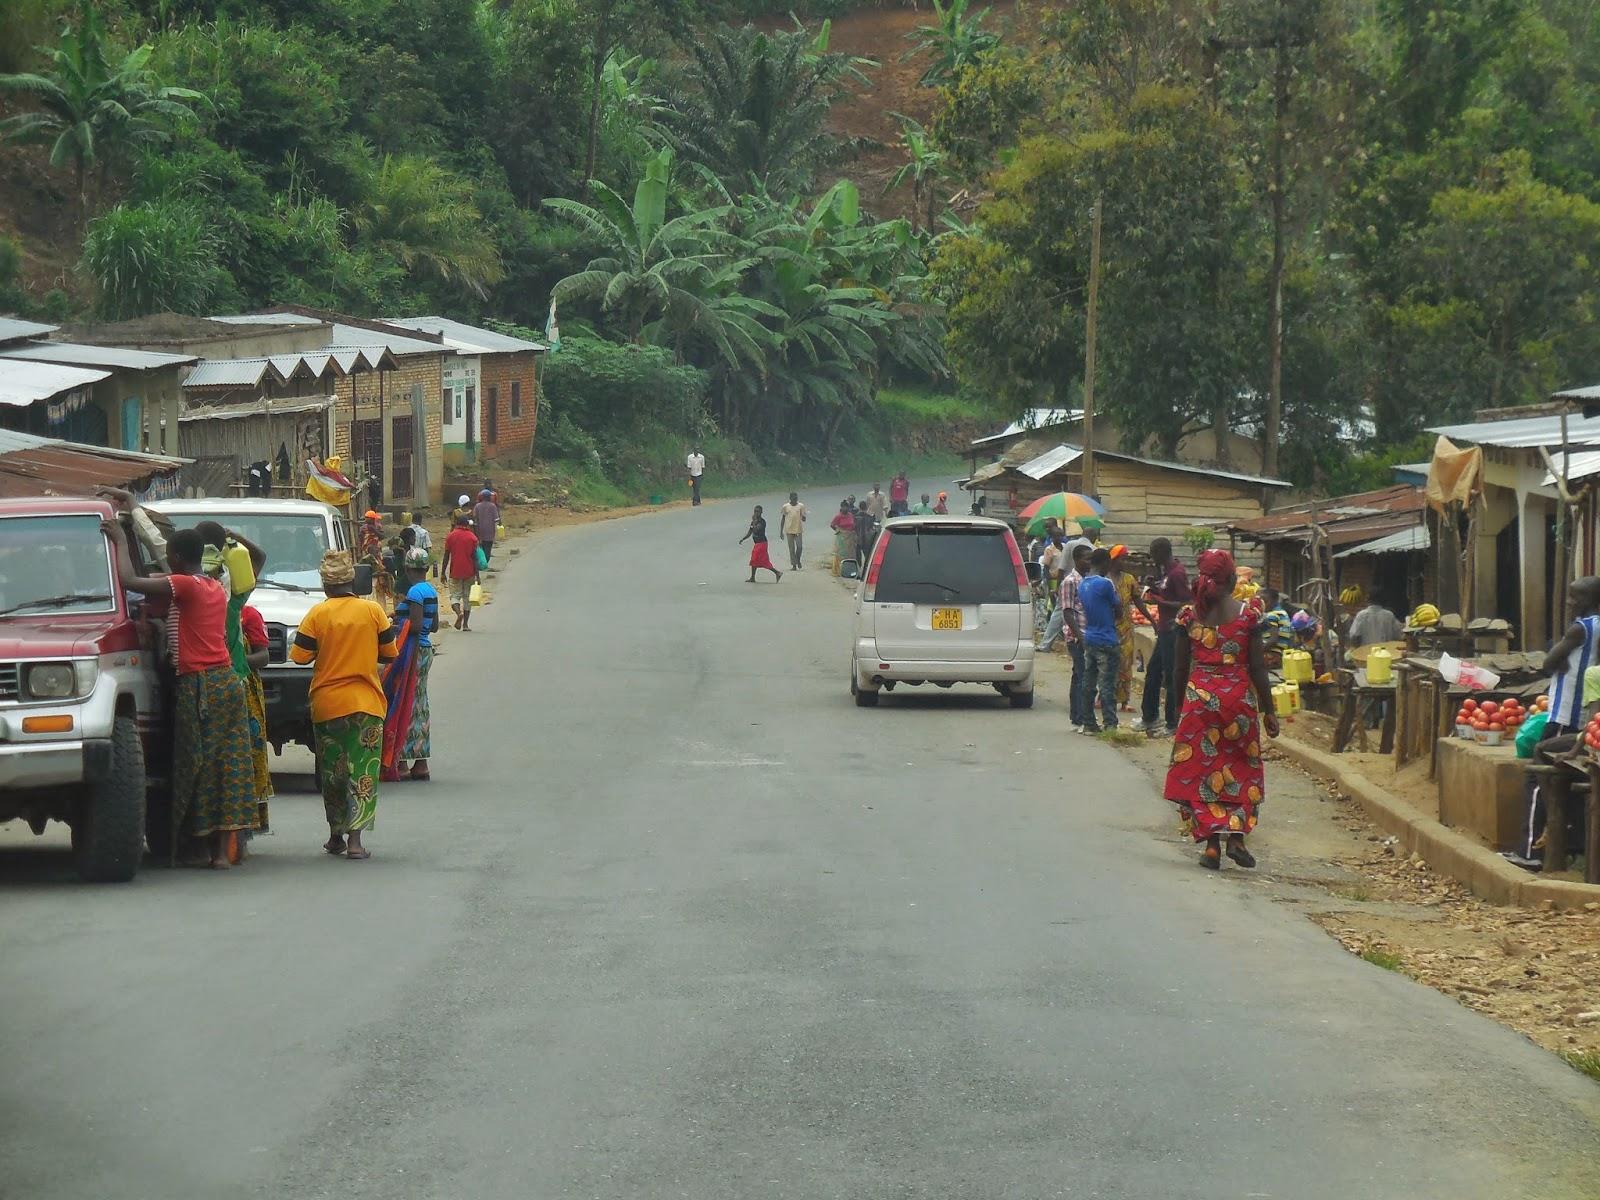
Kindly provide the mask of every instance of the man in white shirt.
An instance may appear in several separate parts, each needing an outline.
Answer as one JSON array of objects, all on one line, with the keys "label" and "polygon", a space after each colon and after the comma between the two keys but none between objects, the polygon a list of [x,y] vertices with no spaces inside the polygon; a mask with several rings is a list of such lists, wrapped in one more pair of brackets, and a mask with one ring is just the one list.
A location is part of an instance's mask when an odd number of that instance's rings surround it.
[{"label": "man in white shirt", "polygon": [[691,451],[687,457],[686,463],[692,491],[692,504],[698,507],[701,503],[701,480],[705,467],[705,456],[696,445]]},{"label": "man in white shirt", "polygon": [[791,492],[787,503],[780,508],[780,527],[787,545],[792,569],[797,571],[802,569],[801,559],[803,548],[803,527],[808,515],[806,506],[800,503],[796,492]]},{"label": "man in white shirt", "polygon": [[877,525],[881,527],[889,511],[889,499],[881,490],[876,482],[866,498],[867,510]]}]

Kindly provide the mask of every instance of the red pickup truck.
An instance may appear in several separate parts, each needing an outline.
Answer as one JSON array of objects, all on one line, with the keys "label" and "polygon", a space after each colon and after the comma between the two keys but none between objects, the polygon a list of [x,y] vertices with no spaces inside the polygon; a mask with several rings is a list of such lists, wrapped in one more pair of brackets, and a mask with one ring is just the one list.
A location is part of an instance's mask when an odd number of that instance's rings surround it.
[{"label": "red pickup truck", "polygon": [[126,881],[136,874],[143,856],[148,812],[152,850],[166,848],[169,811],[164,802],[169,738],[162,649],[155,607],[129,596],[118,586],[112,553],[100,522],[114,514],[108,502],[85,498],[0,498],[0,821],[25,820],[38,835],[52,819],[69,824],[77,870],[86,881]]}]

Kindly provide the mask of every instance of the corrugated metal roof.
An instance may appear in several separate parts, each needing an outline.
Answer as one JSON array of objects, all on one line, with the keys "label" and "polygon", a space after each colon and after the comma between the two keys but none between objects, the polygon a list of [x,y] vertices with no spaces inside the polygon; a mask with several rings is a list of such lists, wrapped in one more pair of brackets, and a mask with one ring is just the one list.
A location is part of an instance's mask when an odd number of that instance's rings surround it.
[{"label": "corrugated metal roof", "polygon": [[199,362],[183,381],[183,388],[220,387],[258,387],[269,377],[280,383],[284,378],[267,357],[235,359],[209,359]]},{"label": "corrugated metal roof", "polygon": [[441,335],[447,344],[458,350],[471,354],[531,351],[544,351],[549,348],[541,343],[527,340],[439,316],[384,318],[385,323],[402,327]]},{"label": "corrugated metal roof", "polygon": [[1557,400],[1590,401],[1600,400],[1600,385],[1590,385],[1556,392],[1552,394],[1552,398]]},{"label": "corrugated metal roof", "polygon": [[[1560,415],[1542,415],[1533,417],[1508,419],[1429,428],[1429,432],[1443,435],[1451,440],[1495,447],[1529,449],[1562,445],[1562,421]],[[1567,441],[1571,445],[1600,446],[1600,417],[1586,418],[1578,414],[1567,416]]]},{"label": "corrugated metal roof", "polygon": [[6,342],[43,337],[57,330],[58,326],[38,323],[10,317],[0,317],[0,342]]},{"label": "corrugated metal roof", "polygon": [[1383,514],[1419,514],[1426,505],[1423,489],[1413,484],[1401,483],[1380,489],[1281,507],[1266,515],[1233,523],[1228,527],[1238,532],[1265,540],[1281,536],[1291,536],[1309,530],[1314,509],[1319,523],[1326,527],[1354,518],[1368,518]]},{"label": "corrugated metal roof", "polygon": [[[1585,450],[1567,455],[1567,478],[1569,482],[1591,477],[1600,473],[1600,450]],[[1555,487],[1558,481],[1554,471],[1546,473],[1542,486]],[[1559,467],[1563,461],[1560,453],[1552,453],[1552,458]]]},{"label": "corrugated metal roof", "polygon": [[1019,420],[1012,422],[1000,432],[973,440],[970,444],[974,446],[983,445],[1028,432],[1057,426],[1081,419],[1083,415],[1083,409],[1051,408],[1033,408],[1026,411]]},{"label": "corrugated metal roof", "polygon": [[193,460],[105,448],[0,429],[0,496],[89,495],[96,486],[125,487],[144,484],[150,477],[169,475]]},{"label": "corrugated metal roof", "polygon": [[1336,553],[1333,558],[1342,559],[1361,554],[1378,554],[1425,551],[1431,547],[1431,536],[1425,524],[1417,524],[1396,531],[1375,540],[1355,545]]},{"label": "corrugated metal roof", "polygon": [[1019,472],[1037,481],[1045,478],[1082,457],[1082,452],[1079,448],[1063,444],[1053,448],[1015,468]]},{"label": "corrugated metal roof", "polygon": [[279,399],[257,399],[232,403],[188,403],[179,417],[181,423],[186,422],[239,419],[259,415],[288,415],[327,410],[334,402],[332,397],[296,397]]},{"label": "corrugated metal roof", "polygon": [[150,370],[189,364],[198,361],[198,356],[169,354],[118,347],[107,347],[67,342],[39,341],[0,348],[0,358],[83,366],[135,370]]},{"label": "corrugated metal roof", "polygon": [[416,339],[357,326],[335,324],[327,349],[372,348],[381,347],[398,356],[432,353],[451,355],[456,353],[455,348],[445,344]]},{"label": "corrugated metal roof", "polygon": [[110,372],[105,370],[30,361],[21,359],[0,360],[0,404],[24,406],[93,384],[110,377]]},{"label": "corrugated metal roof", "polygon": [[395,369],[398,365],[393,355],[382,345],[344,349],[235,359],[210,359],[200,362],[181,385],[187,389],[224,387],[241,388],[259,388],[266,378],[281,384],[292,380],[321,380],[338,379],[354,373]]}]

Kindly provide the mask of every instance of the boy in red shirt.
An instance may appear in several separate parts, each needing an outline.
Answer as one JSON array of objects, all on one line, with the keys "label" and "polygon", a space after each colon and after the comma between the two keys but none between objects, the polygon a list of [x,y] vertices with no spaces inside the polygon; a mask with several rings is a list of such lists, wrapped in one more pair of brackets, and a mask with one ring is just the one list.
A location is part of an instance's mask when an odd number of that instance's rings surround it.
[{"label": "boy in red shirt", "polygon": [[471,588],[478,576],[477,555],[479,540],[471,527],[472,517],[467,512],[457,515],[455,526],[445,540],[442,565],[444,575],[447,580],[452,609],[456,615],[454,628],[469,632]]}]

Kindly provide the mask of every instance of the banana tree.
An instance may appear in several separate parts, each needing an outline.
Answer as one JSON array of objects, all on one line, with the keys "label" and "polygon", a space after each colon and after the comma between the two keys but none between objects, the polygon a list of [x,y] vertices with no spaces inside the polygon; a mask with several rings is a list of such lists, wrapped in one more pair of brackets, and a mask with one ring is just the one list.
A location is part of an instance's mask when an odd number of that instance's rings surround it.
[{"label": "banana tree", "polygon": [[569,199],[547,199],[544,205],[577,223],[605,244],[607,253],[590,261],[584,270],[561,279],[552,290],[552,300],[558,305],[574,301],[595,302],[604,315],[617,322],[630,342],[641,343],[646,322],[671,312],[686,313],[705,293],[709,273],[726,259],[718,250],[714,228],[728,213],[724,207],[707,208],[668,220],[666,214],[672,155],[668,148],[647,159],[631,206],[607,185],[593,179],[590,184],[596,202],[593,206]]},{"label": "banana tree", "polygon": [[208,103],[204,94],[188,88],[161,86],[148,66],[153,47],[142,45],[114,63],[108,54],[106,35],[98,4],[81,0],[76,26],[64,25],[56,46],[46,52],[49,64],[47,73],[0,74],[0,88],[30,96],[39,107],[0,120],[0,136],[9,140],[51,143],[49,164],[58,170],[71,166],[74,173],[78,223],[81,227],[88,211],[87,181],[89,172],[140,143],[166,139],[172,123],[195,116],[191,105]]},{"label": "banana tree", "polygon": [[883,188],[886,195],[910,180],[913,194],[913,210],[924,231],[931,231],[934,227],[938,197],[937,182],[945,176],[945,154],[935,144],[922,125],[910,117],[896,114],[901,124],[901,146],[906,150],[907,160]]}]

